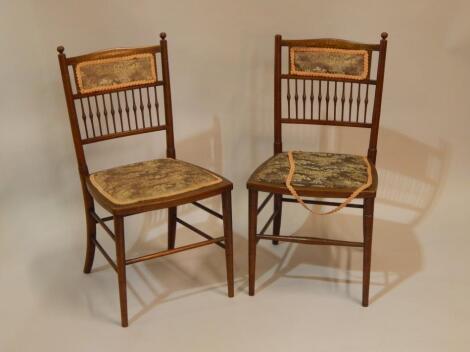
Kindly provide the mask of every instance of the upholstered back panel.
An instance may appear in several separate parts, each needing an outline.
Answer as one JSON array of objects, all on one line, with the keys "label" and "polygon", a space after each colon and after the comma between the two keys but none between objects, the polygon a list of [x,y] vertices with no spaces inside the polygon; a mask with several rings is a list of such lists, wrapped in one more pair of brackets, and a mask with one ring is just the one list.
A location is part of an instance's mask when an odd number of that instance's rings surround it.
[{"label": "upholstered back panel", "polygon": [[136,86],[146,84],[155,83],[157,80],[155,55],[151,53],[142,53],[126,56],[122,56],[110,58],[85,61],[78,63],[75,68],[75,75],[78,91],[83,94],[106,91],[116,89]]},{"label": "upholstered back panel", "polygon": [[290,74],[310,77],[361,80],[368,78],[369,72],[369,53],[365,50],[355,50],[331,48],[311,47],[291,47],[289,55],[290,63]]}]

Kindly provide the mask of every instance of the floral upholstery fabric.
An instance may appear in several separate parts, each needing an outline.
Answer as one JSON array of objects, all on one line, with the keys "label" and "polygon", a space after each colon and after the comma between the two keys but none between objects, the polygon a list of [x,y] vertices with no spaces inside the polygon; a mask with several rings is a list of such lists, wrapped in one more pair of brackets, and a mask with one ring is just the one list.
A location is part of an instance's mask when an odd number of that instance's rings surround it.
[{"label": "floral upholstery fabric", "polygon": [[[295,187],[320,188],[356,189],[367,182],[368,178],[367,166],[364,161],[362,156],[345,154],[323,153],[296,151],[292,153],[295,161],[295,172],[291,184]],[[251,182],[277,185],[284,185],[285,181],[290,169],[287,153],[279,153],[268,160],[257,169],[250,179]]]},{"label": "floral upholstery fabric", "polygon": [[221,182],[221,178],[200,167],[182,161],[168,158],[170,159],[159,159],[147,161],[116,167],[111,169],[100,171],[90,175],[90,180],[92,184],[102,195],[115,204],[122,205],[172,196],[202,188]]},{"label": "floral upholstery fabric", "polygon": [[360,80],[367,78],[368,72],[368,53],[364,50],[354,50],[308,47],[292,47],[290,50],[290,74],[304,75],[316,77],[344,78]]},{"label": "floral upholstery fabric", "polygon": [[97,92],[127,87],[131,87],[136,85],[156,82],[157,79],[155,65],[155,58],[153,54],[147,53],[128,56],[105,59],[86,61],[79,63],[76,68],[76,72],[77,86],[81,93],[86,93]]}]

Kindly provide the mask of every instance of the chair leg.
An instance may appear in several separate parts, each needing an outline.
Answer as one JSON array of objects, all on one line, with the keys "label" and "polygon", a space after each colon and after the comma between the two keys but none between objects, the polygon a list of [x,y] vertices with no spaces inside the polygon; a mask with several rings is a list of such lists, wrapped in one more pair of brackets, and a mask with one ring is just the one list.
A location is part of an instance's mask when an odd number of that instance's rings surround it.
[{"label": "chair leg", "polygon": [[258,192],[253,190],[249,190],[249,295],[253,296],[255,292],[255,277],[256,255],[256,248],[257,216]]},{"label": "chair leg", "polygon": [[[274,212],[279,211],[277,215],[274,217],[273,222],[273,234],[275,235],[279,235],[280,233],[281,224],[282,212],[282,195],[276,195],[278,194],[274,195]],[[273,240],[272,243],[274,245],[278,245],[280,241],[276,240]]]},{"label": "chair leg", "polygon": [[363,257],[363,284],[362,305],[366,308],[369,304],[369,287],[370,281],[371,261],[372,239],[373,224],[374,202],[375,198],[364,198],[363,221],[364,250]]},{"label": "chair leg", "polygon": [[175,207],[171,207],[173,208],[168,208],[168,249],[172,249],[175,248],[176,232],[176,226],[177,208]]},{"label": "chair leg", "polygon": [[124,328],[128,326],[127,298],[126,268],[125,257],[124,225],[124,218],[121,216],[116,216],[114,222],[116,241],[116,261],[118,277],[119,288],[119,292],[121,315],[121,323]]},{"label": "chair leg", "polygon": [[226,269],[228,292],[228,296],[233,298],[234,294],[234,284],[233,251],[233,235],[232,220],[231,197],[231,191],[225,191],[222,195],[223,220],[225,243]]},{"label": "chair leg", "polygon": [[95,251],[95,245],[94,241],[96,238],[96,223],[89,211],[94,209],[92,208],[90,209],[86,209],[86,218],[87,236],[86,253],[85,257],[84,270],[83,268],[84,273],[90,273],[92,268],[94,259]]}]

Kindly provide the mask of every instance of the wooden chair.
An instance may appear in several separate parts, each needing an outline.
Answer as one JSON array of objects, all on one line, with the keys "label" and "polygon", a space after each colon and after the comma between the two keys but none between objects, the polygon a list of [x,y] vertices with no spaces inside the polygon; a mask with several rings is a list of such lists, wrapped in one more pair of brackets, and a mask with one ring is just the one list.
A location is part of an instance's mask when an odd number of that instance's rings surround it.
[{"label": "wooden chair", "polygon": [[[160,257],[211,244],[216,244],[225,249],[228,292],[229,298],[234,296],[231,201],[232,182],[208,170],[176,159],[175,154],[169,69],[166,33],[161,33],[160,45],[141,48],[107,50],[74,57],[66,57],[62,45],[57,48],[59,61],[84,199],[87,229],[87,245],[84,272],[90,273],[96,247],[101,252],[118,275],[122,327],[128,325],[126,286],[126,265]],[[151,160],[100,171],[90,174],[85,157],[84,145],[120,137],[135,135],[155,131],[166,131],[166,159]],[[133,258],[126,258],[124,235],[124,218],[129,215],[168,208],[168,250]],[[177,217],[177,206],[190,203],[223,220],[224,236],[214,238]],[[205,238],[203,241],[175,248],[176,228],[177,222]],[[114,262],[96,239],[96,224],[101,225],[107,234],[116,242],[116,262]],[[221,194],[223,215],[196,201]],[[95,211],[94,200],[112,215],[101,219]],[[114,220],[114,233],[105,223],[110,220]],[[161,65],[161,78],[157,71],[158,60]],[[163,116],[161,110],[161,100],[164,107]]]},{"label": "wooden chair", "polygon": [[[255,283],[256,245],[260,239],[269,240],[276,244],[281,241],[307,244],[363,247],[363,289],[362,306],[368,306],[374,202],[377,188],[377,173],[375,167],[387,42],[387,33],[382,33],[380,44],[365,44],[336,39],[286,40],[279,35],[275,35],[274,104],[274,155],[254,171],[247,183],[249,194],[249,294],[254,295]],[[288,157],[282,147],[282,124],[326,125],[364,128],[371,129],[366,163],[360,161],[360,156],[342,154],[303,152],[294,152],[297,165],[292,184],[300,197],[348,198],[354,190],[369,179],[366,166],[368,161],[372,183],[368,188],[359,193],[358,198],[362,199],[362,204],[351,203],[346,206],[363,209],[363,242],[354,242],[312,237],[280,235],[283,202],[297,202],[296,198],[286,197],[291,194],[285,183],[290,167]],[[261,231],[257,233],[257,216],[272,197],[274,200],[274,211]],[[339,207],[340,202],[311,199],[304,203]],[[289,69],[283,72],[281,59],[284,47],[288,49]],[[258,208],[258,192],[270,193]],[[264,234],[273,222],[273,235]],[[371,70],[373,61],[377,63],[375,70]],[[368,105],[373,96],[373,106]]]}]

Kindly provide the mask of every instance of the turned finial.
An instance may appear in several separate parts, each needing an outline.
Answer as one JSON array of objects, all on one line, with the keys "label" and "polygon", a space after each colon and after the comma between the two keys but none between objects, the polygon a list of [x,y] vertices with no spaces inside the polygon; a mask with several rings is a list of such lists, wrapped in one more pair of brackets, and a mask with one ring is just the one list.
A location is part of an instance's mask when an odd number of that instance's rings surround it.
[{"label": "turned finial", "polygon": [[64,47],[63,46],[59,46],[58,45],[57,50],[60,54],[63,54],[64,50]]},{"label": "turned finial", "polygon": [[381,35],[382,39],[385,40],[387,39],[388,35],[388,33],[386,32],[382,32]]},{"label": "turned finial", "polygon": [[160,38],[163,40],[165,40],[166,36],[166,34],[167,33],[164,32],[160,33]]}]

